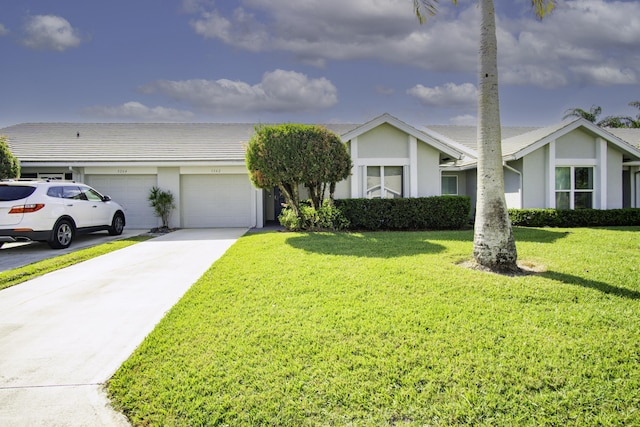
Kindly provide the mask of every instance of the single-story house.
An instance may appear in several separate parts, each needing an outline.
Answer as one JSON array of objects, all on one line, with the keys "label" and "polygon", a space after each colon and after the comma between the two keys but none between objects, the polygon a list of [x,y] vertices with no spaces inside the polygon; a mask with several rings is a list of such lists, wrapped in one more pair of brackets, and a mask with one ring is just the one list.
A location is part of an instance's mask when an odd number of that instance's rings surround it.
[{"label": "single-story house", "polygon": [[[255,124],[163,123],[159,124],[87,123],[27,123],[0,129],[0,135],[6,135],[12,152],[20,161],[23,178],[71,179],[89,184],[125,206],[128,228],[153,228],[159,223],[146,199],[152,186],[173,192],[176,206],[170,221],[171,226],[189,228],[220,227],[260,227],[277,217],[281,201],[277,190],[258,190],[251,185],[244,162],[244,150],[255,129]],[[521,208],[542,207],[574,208],[589,207],[604,209],[640,206],[640,150],[633,144],[640,144],[640,130],[625,129],[615,133],[602,129],[582,118],[546,128],[503,128],[503,146],[506,196],[509,207]],[[388,114],[384,114],[364,124],[330,124],[325,126],[338,134],[347,145],[354,164],[351,177],[337,185],[336,197],[419,197],[446,194],[468,195],[475,201],[477,153],[476,128],[461,126],[430,126],[420,130]]]}]

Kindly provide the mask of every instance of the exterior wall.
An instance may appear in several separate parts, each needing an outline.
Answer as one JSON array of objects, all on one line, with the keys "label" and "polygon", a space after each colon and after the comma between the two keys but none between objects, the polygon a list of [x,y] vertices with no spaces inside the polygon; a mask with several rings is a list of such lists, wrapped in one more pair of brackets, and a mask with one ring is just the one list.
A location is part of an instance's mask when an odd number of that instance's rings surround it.
[{"label": "exterior wall", "polygon": [[517,160],[508,164],[509,167],[503,169],[504,175],[505,197],[507,208],[522,208],[522,159]]},{"label": "exterior wall", "polygon": [[629,168],[624,168],[622,177],[623,183],[623,208],[627,208],[632,207],[632,191],[631,174]]},{"label": "exterior wall", "polygon": [[409,153],[408,138],[407,134],[388,124],[383,124],[370,131],[363,134],[358,137],[358,158],[409,158]]},{"label": "exterior wall", "polygon": [[403,195],[407,198],[411,193],[411,178],[405,175],[413,173],[409,170],[411,146],[410,136],[388,124],[383,124],[347,142],[353,163],[352,174],[349,179],[338,184],[336,190],[336,198],[355,198],[366,197],[365,191],[367,166],[400,166],[404,167],[403,188]]},{"label": "exterior wall", "polygon": [[418,180],[417,197],[423,197],[441,195],[441,176],[439,166],[440,153],[438,151],[424,143],[419,142],[417,152],[417,168]]},{"label": "exterior wall", "polygon": [[471,216],[475,218],[475,214],[477,199],[477,169],[473,169],[465,172],[466,177],[466,195],[471,198]]},{"label": "exterior wall", "polygon": [[609,146],[607,152],[607,163],[606,186],[606,209],[618,209],[623,207],[623,156],[621,152]]},{"label": "exterior wall", "polygon": [[632,206],[635,207],[640,207],[640,170],[637,170],[633,172],[633,176],[632,183],[633,181],[635,191],[632,192]]},{"label": "exterior wall", "polygon": [[529,154],[522,159],[522,164],[521,168],[522,176],[522,192],[523,190],[522,205],[523,208],[543,208],[548,207],[546,193],[547,186],[548,165],[546,160],[548,155],[548,148],[545,146]]},{"label": "exterior wall", "polygon": [[595,138],[586,132],[580,129],[577,129],[558,138],[555,145],[556,154],[556,158],[561,159],[592,159],[596,158],[596,142]]}]

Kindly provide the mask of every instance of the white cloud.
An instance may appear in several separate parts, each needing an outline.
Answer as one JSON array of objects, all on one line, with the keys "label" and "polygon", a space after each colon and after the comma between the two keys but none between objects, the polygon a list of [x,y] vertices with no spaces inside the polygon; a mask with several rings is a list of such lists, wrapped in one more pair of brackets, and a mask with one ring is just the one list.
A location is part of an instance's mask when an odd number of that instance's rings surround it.
[{"label": "white cloud", "polygon": [[9,31],[4,25],[0,23],[0,36],[3,36],[9,33]]},{"label": "white cloud", "polygon": [[24,45],[31,49],[44,50],[53,50],[61,52],[70,48],[78,47],[81,43],[82,39],[77,30],[75,30],[67,20],[59,16],[47,15],[30,16],[24,27],[25,36],[22,41]]},{"label": "white cloud", "polygon": [[188,111],[184,111],[168,108],[158,106],[153,108],[148,107],[138,102],[133,101],[117,106],[97,106],[86,108],[83,113],[105,118],[131,121],[152,122],[178,122],[187,121],[193,118],[194,114]]},{"label": "white cloud", "polygon": [[199,17],[190,22],[196,33],[206,38],[216,39],[235,47],[251,51],[280,51],[292,53],[300,62],[323,67],[327,60],[376,59],[381,61],[415,65],[423,68],[443,71],[453,69],[461,71],[476,67],[476,25],[472,24],[478,17],[476,8],[460,9],[459,20],[447,21],[443,10],[443,19],[430,21],[428,25],[420,26],[407,0],[310,0],[302,2],[292,2],[288,0],[245,0],[242,7],[237,8],[227,16],[215,9],[200,12]]},{"label": "white cloud", "polygon": [[[475,1],[459,1],[457,9],[447,2],[441,2],[438,14],[423,25],[418,25],[409,0],[310,0],[295,2],[288,0],[240,0],[240,6],[230,13],[221,12],[202,0],[183,0],[199,6],[189,8],[199,15],[190,22],[195,31],[203,37],[218,40],[241,49],[264,52],[274,51],[289,53],[303,63],[323,67],[329,61],[365,59],[413,66],[433,71],[475,73],[477,66],[479,12]],[[540,21],[535,19],[529,2],[522,1],[506,6],[497,5],[500,71],[501,83],[515,85],[531,85],[551,89],[573,84],[595,83],[601,85],[639,83],[640,57],[637,42],[640,38],[640,2],[613,0],[567,0],[559,3],[554,12]]]},{"label": "white cloud", "polygon": [[501,80],[508,84],[531,84],[546,88],[555,88],[572,84],[594,84],[598,85],[633,84],[640,82],[637,70],[640,65],[640,52],[637,48],[637,42],[640,38],[640,1],[568,0],[559,4],[552,14],[539,21],[530,19],[502,20],[499,48],[501,57]]},{"label": "white cloud", "polygon": [[465,83],[458,85],[454,83],[447,83],[441,86],[431,87],[426,87],[420,84],[417,85],[407,91],[408,94],[417,98],[422,105],[429,106],[452,108],[473,108],[477,105],[478,91],[476,86],[470,83]]},{"label": "white cloud", "polygon": [[276,70],[264,74],[261,82],[254,85],[245,82],[222,79],[213,81],[200,79],[179,81],[161,80],[151,83],[140,88],[141,92],[149,94],[159,93],[209,112],[222,112],[226,113],[248,111],[271,112],[293,112],[318,110],[328,108],[338,103],[337,89],[330,81],[324,78],[312,79],[303,74],[292,71]]}]

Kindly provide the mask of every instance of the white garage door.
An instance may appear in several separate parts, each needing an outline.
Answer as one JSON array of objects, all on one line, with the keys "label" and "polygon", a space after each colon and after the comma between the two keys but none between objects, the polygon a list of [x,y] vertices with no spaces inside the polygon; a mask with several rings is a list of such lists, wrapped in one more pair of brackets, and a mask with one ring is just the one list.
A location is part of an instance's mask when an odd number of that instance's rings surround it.
[{"label": "white garage door", "polygon": [[155,215],[147,200],[150,189],[157,184],[157,180],[156,175],[85,175],[85,182],[103,194],[108,195],[115,201],[122,205],[125,210],[126,224],[126,228],[131,229],[150,229],[158,226],[158,219]]},{"label": "white garage door", "polygon": [[252,223],[251,201],[254,192],[247,175],[183,175],[181,179],[182,209],[183,228],[231,227],[250,227]]}]

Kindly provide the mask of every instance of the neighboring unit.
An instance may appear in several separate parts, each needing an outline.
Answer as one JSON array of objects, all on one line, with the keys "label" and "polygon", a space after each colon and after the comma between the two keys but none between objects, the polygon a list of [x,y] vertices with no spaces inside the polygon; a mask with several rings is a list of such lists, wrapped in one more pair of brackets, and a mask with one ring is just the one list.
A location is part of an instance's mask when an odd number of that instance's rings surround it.
[{"label": "neighboring unit", "polygon": [[[155,186],[172,193],[177,204],[169,226],[188,228],[221,227],[261,227],[268,221],[277,219],[282,201],[278,189],[258,190],[251,185],[245,165],[244,154],[246,144],[254,133],[255,124],[124,124],[43,123],[14,125],[0,130],[0,134],[6,135],[12,152],[20,160],[23,177],[71,179],[88,184],[114,197],[124,206],[129,228],[152,228],[158,226],[158,219],[146,200],[150,189]],[[563,209],[640,207],[640,150],[632,144],[640,144],[640,130],[604,130],[581,118],[545,128],[503,128],[503,151],[506,199],[510,208],[559,208]],[[388,114],[384,114],[364,124],[331,124],[325,126],[339,135],[347,146],[354,164],[351,176],[337,185],[336,198],[383,197],[420,197],[447,194],[468,195],[475,204],[477,155],[476,128],[460,126],[430,126],[420,130]]]}]

